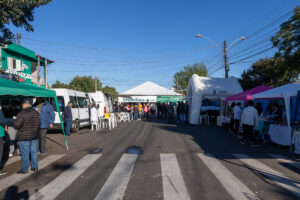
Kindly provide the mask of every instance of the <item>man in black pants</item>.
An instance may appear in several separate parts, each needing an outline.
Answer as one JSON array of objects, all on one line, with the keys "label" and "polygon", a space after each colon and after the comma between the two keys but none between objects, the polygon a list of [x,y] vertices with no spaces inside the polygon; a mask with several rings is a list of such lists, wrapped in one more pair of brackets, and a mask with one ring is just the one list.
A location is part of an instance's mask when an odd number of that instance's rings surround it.
[{"label": "man in black pants", "polygon": [[243,126],[243,139],[242,143],[248,142],[250,139],[251,144],[255,144],[255,140],[253,130],[254,126],[257,126],[258,124],[258,115],[257,111],[253,105],[254,103],[251,99],[248,103],[248,107],[244,109],[241,119],[241,123]]}]

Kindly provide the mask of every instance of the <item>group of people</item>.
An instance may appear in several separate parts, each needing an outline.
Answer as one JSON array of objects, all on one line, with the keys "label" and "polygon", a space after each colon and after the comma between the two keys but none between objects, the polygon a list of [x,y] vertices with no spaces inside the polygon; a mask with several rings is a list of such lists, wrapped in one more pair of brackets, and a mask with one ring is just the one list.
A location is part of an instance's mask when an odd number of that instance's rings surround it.
[{"label": "group of people", "polygon": [[226,112],[223,119],[223,123],[229,130],[231,132],[239,138],[242,139],[241,143],[248,143],[257,146],[257,138],[258,130],[257,132],[258,123],[258,119],[267,116],[271,120],[278,122],[282,119],[282,112],[278,104],[271,101],[267,107],[266,111],[264,113],[262,107],[261,102],[257,102],[254,106],[254,101],[251,99],[243,110],[240,102],[235,103],[235,102],[231,103]]},{"label": "group of people", "polygon": [[31,165],[31,170],[35,172],[38,171],[38,154],[46,155],[46,136],[48,129],[53,127],[55,116],[54,110],[51,104],[50,104],[43,98],[37,98],[35,104],[30,98],[26,98],[21,101],[17,100],[12,100],[4,99],[1,101],[0,118],[0,175],[7,173],[3,170],[4,166],[4,162],[6,159],[3,155],[5,148],[8,148],[8,157],[12,157],[17,151],[21,158],[22,164],[21,169],[16,173],[23,174],[28,173],[29,165]]},{"label": "group of people", "polygon": [[157,103],[138,103],[124,104],[120,104],[119,109],[118,107],[119,112],[128,112],[130,115],[131,120],[152,119],[168,120],[169,123],[181,122],[183,124],[187,121],[188,117],[189,107],[187,103],[182,102],[174,103],[176,102],[163,103],[159,102]]}]

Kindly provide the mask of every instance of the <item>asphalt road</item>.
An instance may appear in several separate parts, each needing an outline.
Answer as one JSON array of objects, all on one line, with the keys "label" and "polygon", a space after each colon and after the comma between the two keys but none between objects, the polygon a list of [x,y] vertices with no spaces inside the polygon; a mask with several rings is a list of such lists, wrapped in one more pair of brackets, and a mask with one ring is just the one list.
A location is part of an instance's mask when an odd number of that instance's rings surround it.
[{"label": "asphalt road", "polygon": [[[66,200],[73,199],[96,199],[111,200],[115,199],[134,200],[191,199],[195,200],[208,199],[300,199],[300,156],[288,153],[287,149],[269,144],[264,144],[260,147],[256,147],[240,144],[238,140],[221,128],[204,126],[171,125],[163,122],[134,121],[127,123],[119,124],[118,128],[111,131],[92,132],[87,129],[82,129],[79,133],[68,138],[69,150],[65,149],[63,138],[61,134],[48,134],[48,152],[46,156],[39,156],[39,170],[36,174],[19,175],[15,174],[20,167],[20,161],[17,156],[7,162],[5,169],[10,173],[0,177],[0,199],[62,199]],[[131,146],[141,147],[142,154],[129,154],[124,151]]]}]

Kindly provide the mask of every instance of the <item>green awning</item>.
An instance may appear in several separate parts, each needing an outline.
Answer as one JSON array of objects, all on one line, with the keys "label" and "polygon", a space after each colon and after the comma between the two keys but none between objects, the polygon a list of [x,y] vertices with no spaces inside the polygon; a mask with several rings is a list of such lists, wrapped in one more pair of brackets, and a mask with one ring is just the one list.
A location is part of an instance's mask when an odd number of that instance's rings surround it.
[{"label": "green awning", "polygon": [[68,146],[65,133],[61,115],[60,114],[60,110],[58,104],[57,96],[55,91],[49,90],[32,85],[30,85],[23,83],[16,82],[4,79],[0,79],[0,96],[13,96],[32,97],[53,97],[55,101],[56,106],[60,120],[62,129],[65,138],[66,146],[68,150]]},{"label": "green awning", "polygon": [[4,79],[0,79],[0,95],[8,95],[17,96],[36,97],[56,97],[56,92],[51,90],[44,89],[37,86],[26,84],[12,81]]}]

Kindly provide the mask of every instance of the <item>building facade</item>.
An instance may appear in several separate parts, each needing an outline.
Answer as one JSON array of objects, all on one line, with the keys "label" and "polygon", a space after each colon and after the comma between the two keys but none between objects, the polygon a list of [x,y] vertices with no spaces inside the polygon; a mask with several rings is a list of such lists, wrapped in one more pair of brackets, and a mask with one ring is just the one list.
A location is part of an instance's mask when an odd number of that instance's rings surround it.
[{"label": "building facade", "polygon": [[40,87],[47,87],[47,65],[53,62],[45,58],[38,55],[33,51],[17,44],[11,43],[4,46],[0,48],[0,67],[1,71],[0,78],[3,78],[19,82],[24,82],[25,84],[29,84],[36,85]]}]

